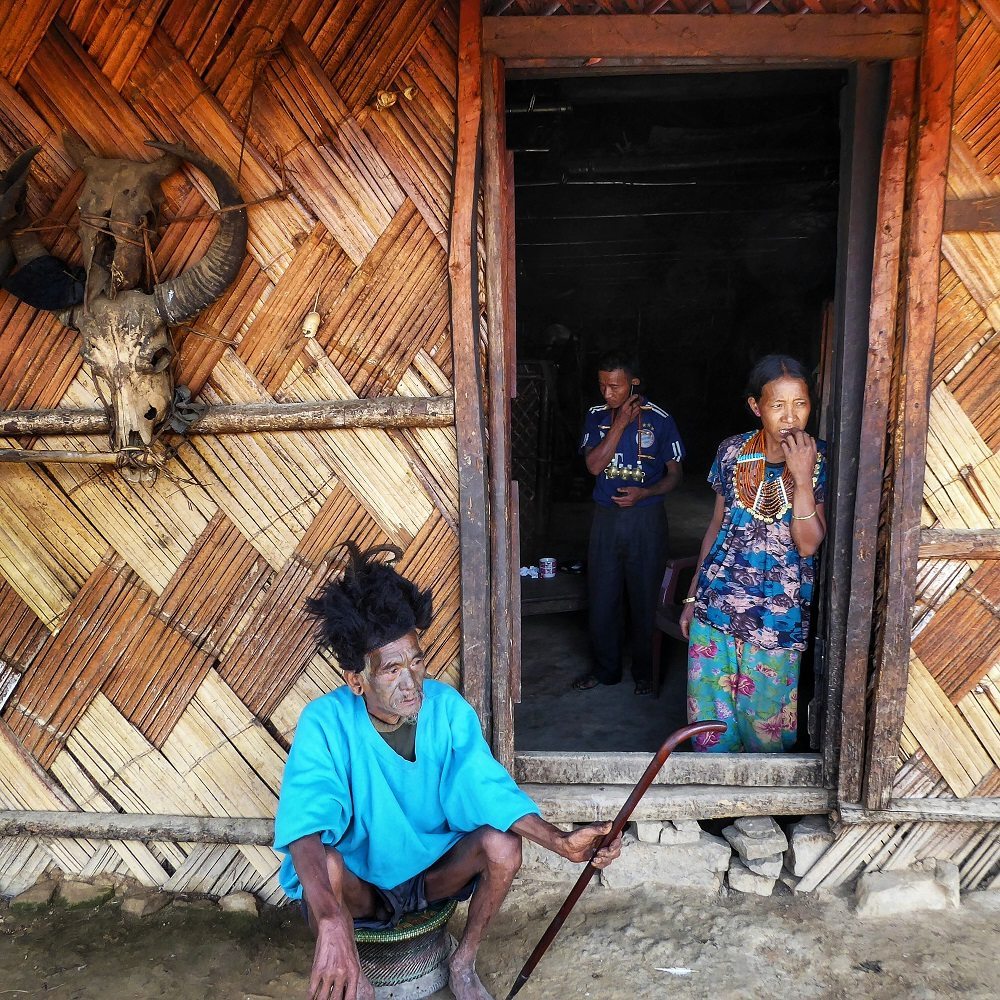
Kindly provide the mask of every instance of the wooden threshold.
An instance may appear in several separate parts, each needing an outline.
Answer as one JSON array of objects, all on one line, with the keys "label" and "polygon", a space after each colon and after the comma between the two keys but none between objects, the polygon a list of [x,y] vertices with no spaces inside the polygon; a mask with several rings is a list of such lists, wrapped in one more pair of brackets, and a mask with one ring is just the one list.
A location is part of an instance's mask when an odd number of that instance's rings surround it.
[{"label": "wooden threshold", "polygon": [[571,17],[487,17],[483,19],[483,51],[503,58],[507,70],[542,68],[562,65],[596,73],[613,66],[635,66],[637,61],[665,60],[671,68],[701,66],[717,68],[724,62],[731,66],[797,65],[805,62],[835,64],[856,61],[884,61],[919,56],[924,17],[918,14],[894,14],[889,16],[808,14],[755,16],[714,14],[710,17],[698,15],[575,15]]},{"label": "wooden threshold", "polygon": [[[706,754],[690,752],[674,752],[653,783],[665,785],[709,785],[755,787],[823,788],[823,763],[821,754]],[[650,760],[649,753],[528,751],[515,753],[514,776],[519,783],[585,786],[598,784],[633,785],[638,781]]]},{"label": "wooden threshold", "polygon": [[[673,819],[713,819],[743,816],[808,815],[829,813],[836,803],[833,790],[783,787],[757,788],[715,785],[653,785],[641,799],[632,815],[633,820],[650,821]],[[613,819],[631,791],[632,785],[525,784],[520,786],[538,805],[544,818],[553,823],[603,821]]]}]

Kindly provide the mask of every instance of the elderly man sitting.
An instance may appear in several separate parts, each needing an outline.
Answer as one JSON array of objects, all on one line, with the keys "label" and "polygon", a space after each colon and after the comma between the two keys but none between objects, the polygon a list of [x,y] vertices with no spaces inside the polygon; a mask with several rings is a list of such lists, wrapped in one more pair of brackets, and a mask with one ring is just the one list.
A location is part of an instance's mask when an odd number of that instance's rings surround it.
[{"label": "elderly man sitting", "polygon": [[[275,825],[275,849],[286,854],[279,876],[286,894],[302,901],[317,938],[309,997],[340,1000],[371,1000],[375,992],[360,968],[353,926],[392,927],[405,914],[446,899],[470,900],[465,930],[449,964],[449,984],[456,1000],[491,1000],[475,971],[475,958],[486,930],[505,897],[521,863],[522,836],[574,862],[588,861],[611,823],[594,824],[566,833],[543,820],[534,804],[492,756],[474,711],[454,689],[426,677],[418,633],[431,623],[431,595],[372,557],[386,551],[395,559],[400,551],[386,546],[362,554],[349,543],[351,558],[342,580],[334,581],[308,608],[322,620],[324,637],[345,672],[347,685],[311,702],[302,712],[284,774]],[[620,838],[595,856],[596,867],[607,866],[620,853]]]}]

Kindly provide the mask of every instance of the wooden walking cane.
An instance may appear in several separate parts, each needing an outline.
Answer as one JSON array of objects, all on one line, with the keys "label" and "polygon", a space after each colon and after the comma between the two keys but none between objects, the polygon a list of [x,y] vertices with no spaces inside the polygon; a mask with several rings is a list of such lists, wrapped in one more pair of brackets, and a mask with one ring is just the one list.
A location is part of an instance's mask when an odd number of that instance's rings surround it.
[{"label": "wooden walking cane", "polygon": [[[726,722],[712,721],[699,721],[677,730],[670,735],[653,758],[614,820],[611,829],[595,850],[593,855],[612,842],[624,828],[636,806],[675,747],[686,739],[705,732],[724,732],[727,727]],[[593,876],[599,870],[591,863],[587,864],[576,883],[536,946],[518,976],[506,999],[512,1000],[525,984],[561,928],[565,920],[586,888]]]}]

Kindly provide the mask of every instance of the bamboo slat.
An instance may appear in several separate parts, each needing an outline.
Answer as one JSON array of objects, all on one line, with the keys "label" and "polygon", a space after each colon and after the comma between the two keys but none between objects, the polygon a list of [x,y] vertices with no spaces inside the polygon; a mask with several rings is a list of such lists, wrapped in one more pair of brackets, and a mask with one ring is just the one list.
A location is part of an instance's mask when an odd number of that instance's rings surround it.
[{"label": "bamboo slat", "polygon": [[326,350],[357,396],[391,393],[420,349],[430,352],[440,364],[438,356],[446,341],[448,311],[445,255],[412,204],[407,199],[365,261],[329,303],[316,342]]},{"label": "bamboo slat", "polygon": [[993,770],[993,763],[977,738],[918,657],[911,654],[905,713],[905,725],[938,768],[954,794],[961,796],[969,795],[977,783]]},{"label": "bamboo slat", "polygon": [[256,314],[252,325],[235,350],[255,378],[270,392],[276,390],[285,379],[306,344],[301,330],[303,318],[315,305],[323,318],[321,329],[328,323],[327,316],[332,303],[345,286],[355,268],[323,225],[315,226],[301,245],[295,259],[282,276]]},{"label": "bamboo slat", "polygon": [[[5,580],[0,580],[0,646],[4,651],[4,661],[7,671],[20,674],[29,667],[49,636],[49,631],[10,585]],[[3,696],[0,700],[0,709],[7,698]]]},{"label": "bamboo slat", "polygon": [[[334,431],[311,431],[306,435],[344,483],[350,487],[390,538],[405,545],[416,535],[431,513],[432,507],[406,456],[386,431],[366,428]],[[315,398],[353,398],[353,391],[342,375],[316,343],[307,346],[308,367],[295,366],[277,398],[283,402],[303,401]]]},{"label": "bamboo slat", "polygon": [[956,705],[977,686],[989,669],[1000,660],[1000,617],[992,607],[992,595],[1000,591],[1000,562],[990,561],[960,585],[954,595],[935,613],[933,618],[913,641],[914,651],[951,701]]},{"label": "bamboo slat", "polygon": [[[147,131],[168,136],[191,145],[237,176],[241,192],[247,200],[276,194],[281,188],[280,178],[252,145],[245,148],[240,171],[242,141],[238,127],[159,29],[153,35],[129,80],[130,98]],[[256,206],[249,213],[249,251],[272,281],[276,281],[291,262],[299,239],[313,227],[315,221],[295,199],[276,199]],[[207,198],[211,198],[210,185],[199,175],[192,175],[193,181]]]},{"label": "bamboo slat", "polygon": [[[218,509],[207,491],[195,483],[178,483],[171,473],[158,476],[155,483],[139,485],[130,483],[120,476],[95,474],[87,465],[50,465],[47,473],[58,485],[82,520],[94,527],[107,545],[115,550],[150,588],[159,593],[166,587],[183,562],[188,552]],[[81,437],[53,437],[45,439],[47,446],[81,451],[93,449],[93,442]],[[65,399],[72,408],[84,405],[88,395],[71,390]]]},{"label": "bamboo slat", "polygon": [[[25,806],[35,785],[65,793],[59,808],[141,814],[272,812],[288,738],[306,701],[342,683],[332,659],[317,652],[314,624],[304,613],[303,600],[334,572],[330,549],[346,537],[368,546],[394,541],[405,547],[404,571],[435,592],[436,619],[424,639],[432,675],[458,685],[462,612],[458,580],[456,436],[452,426],[249,434],[184,440],[154,485],[129,485],[109,471],[0,469],[0,661],[0,710],[19,754],[0,790],[17,787]],[[439,0],[350,3],[346,0],[142,0],[125,6],[103,0],[64,0],[58,10],[29,0],[30,18],[1,16],[5,31],[0,46],[1,167],[28,145],[43,145],[31,168],[27,196],[31,217],[54,224],[42,237],[62,259],[80,260],[73,226],[82,178],[57,136],[69,129],[98,151],[150,159],[147,137],[186,142],[229,170],[250,207],[249,255],[227,294],[175,334],[178,379],[209,405],[402,396],[454,396],[445,259],[454,151],[457,25],[454,7]],[[233,849],[47,836],[0,844],[0,888],[51,868],[75,873],[113,871],[178,890],[243,888],[278,902],[277,859],[267,848]],[[94,409],[94,388],[80,366],[78,338],[55,320],[0,294],[0,407]],[[211,187],[201,173],[187,168],[168,179],[154,264],[159,277],[177,275],[200,259],[216,230]],[[413,97],[378,115],[369,106],[376,89],[413,87]],[[319,290],[323,320],[318,340],[304,344],[300,327]],[[62,427],[62,446],[79,443]]]},{"label": "bamboo slat", "polygon": [[52,628],[60,621],[77,592],[100,562],[106,550],[106,544],[99,534],[80,516],[64,496],[47,489],[44,478],[36,470],[25,467],[6,467],[0,481],[0,571],[9,584],[47,627]]},{"label": "bamboo slat", "polygon": [[0,74],[13,84],[17,83],[26,66],[31,62],[37,47],[47,31],[60,6],[61,0],[45,0],[41,4],[30,6],[26,4],[9,4],[0,13]]},{"label": "bamboo slat", "polygon": [[214,657],[220,656],[227,643],[233,643],[248,625],[254,598],[269,588],[274,573],[268,563],[224,515],[218,513],[188,552],[184,562],[155,604],[154,611],[171,629],[176,629],[198,647]]},{"label": "bamboo slat", "polygon": [[958,709],[993,761],[995,766],[1000,768],[1000,661],[992,665],[986,676],[981,678],[974,688],[957,703]]},{"label": "bamboo slat", "polygon": [[927,465],[924,490],[924,500],[944,527],[990,528],[1000,526],[1000,460],[986,444],[969,418],[943,384],[932,391],[927,443]]},{"label": "bamboo slat", "polygon": [[411,52],[442,5],[440,0],[360,0],[352,5],[337,4],[336,22],[328,24],[324,37],[312,45],[335,89],[353,114],[374,100],[376,90],[390,86],[409,57]]},{"label": "bamboo slat", "polygon": [[218,670],[221,677],[256,716],[265,718],[275,709],[315,653],[317,641],[315,621],[306,613],[305,604],[332,577],[333,567],[325,563],[313,568],[293,557],[274,578],[266,594],[238,638],[220,659]]},{"label": "bamboo slat", "polygon": [[78,39],[113,87],[120,90],[124,85],[161,15],[168,5],[170,0],[138,0],[128,8],[102,0],[81,0],[63,5],[62,13],[68,28]]},{"label": "bamboo slat", "polygon": [[308,702],[333,690],[344,683],[343,678],[324,656],[316,655],[288,691],[269,718],[269,722],[279,735],[284,746],[290,746],[302,710]]}]

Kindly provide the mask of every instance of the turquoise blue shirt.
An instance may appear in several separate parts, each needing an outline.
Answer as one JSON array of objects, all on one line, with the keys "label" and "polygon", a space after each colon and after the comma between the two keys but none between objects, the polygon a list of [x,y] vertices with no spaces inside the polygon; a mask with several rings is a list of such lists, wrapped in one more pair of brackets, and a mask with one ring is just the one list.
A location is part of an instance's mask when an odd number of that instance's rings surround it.
[{"label": "turquoise blue shirt", "polygon": [[491,754],[474,711],[455,689],[430,679],[424,683],[424,699],[417,721],[415,762],[410,762],[398,755],[374,729],[362,698],[345,686],[308,704],[301,715],[284,773],[275,823],[275,850],[285,854],[278,876],[288,898],[301,899],[302,888],[291,861],[288,845],[302,837],[319,832],[324,843],[339,850],[349,871],[380,888],[390,889],[428,869],[466,834],[486,825],[505,831],[522,817],[540,812]]}]

